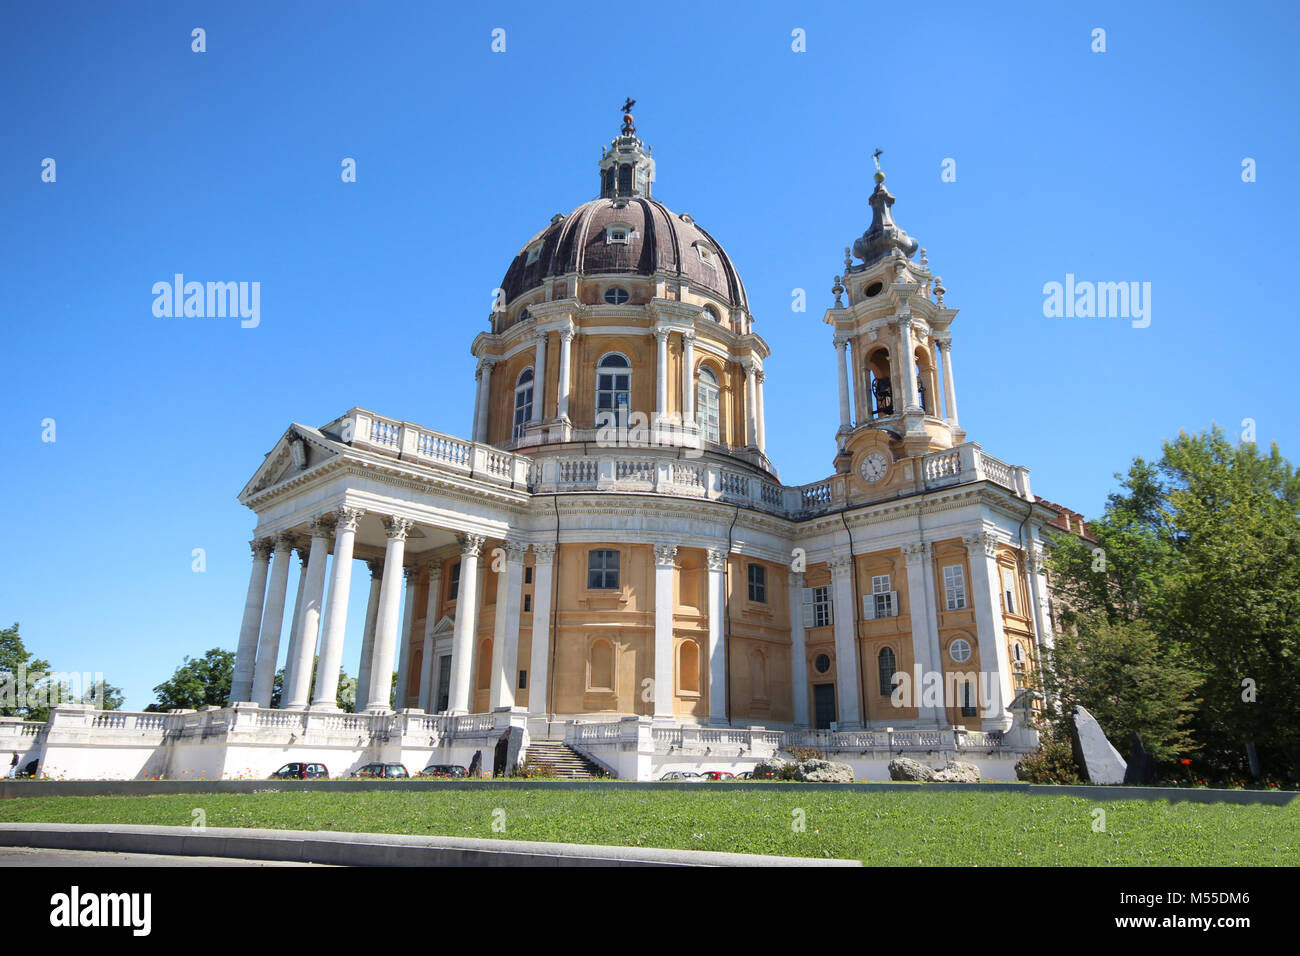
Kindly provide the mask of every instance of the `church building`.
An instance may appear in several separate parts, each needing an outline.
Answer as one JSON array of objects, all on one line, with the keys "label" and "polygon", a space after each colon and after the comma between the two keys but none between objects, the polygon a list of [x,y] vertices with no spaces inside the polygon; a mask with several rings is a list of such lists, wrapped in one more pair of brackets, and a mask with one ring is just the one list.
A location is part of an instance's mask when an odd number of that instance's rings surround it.
[{"label": "church building", "polygon": [[[986,776],[1014,779],[1009,767],[1036,739],[1023,725],[1031,695],[1019,695],[1052,633],[1044,553],[1057,514],[1031,493],[1028,469],[989,455],[959,424],[953,344],[956,313],[920,244],[899,226],[878,159],[869,225],[845,252],[824,317],[827,370],[838,378],[838,409],[810,410],[809,453],[825,437],[829,476],[801,487],[784,485],[766,449],[764,389],[769,352],[737,266],[711,231],[656,199],[656,164],[628,112],[599,161],[591,199],[543,224],[508,264],[490,319],[469,347],[477,362],[472,433],[463,436],[356,407],[318,427],[290,424],[239,496],[255,517],[250,578],[239,633],[230,707],[208,714],[176,714],[176,739],[220,719],[228,739],[237,724],[252,728],[267,772],[317,739],[339,771],[403,747],[452,763],[513,725],[537,748],[567,746],[609,773],[646,778],[670,769],[744,769],[765,752],[805,743],[858,758],[859,775],[879,779],[890,754],[976,754]],[[341,715],[336,704],[340,666],[358,675],[355,714]],[[363,633],[346,633],[353,601],[367,606]],[[194,758],[175,740],[168,773]],[[225,758],[204,764],[213,775],[234,772]]]}]

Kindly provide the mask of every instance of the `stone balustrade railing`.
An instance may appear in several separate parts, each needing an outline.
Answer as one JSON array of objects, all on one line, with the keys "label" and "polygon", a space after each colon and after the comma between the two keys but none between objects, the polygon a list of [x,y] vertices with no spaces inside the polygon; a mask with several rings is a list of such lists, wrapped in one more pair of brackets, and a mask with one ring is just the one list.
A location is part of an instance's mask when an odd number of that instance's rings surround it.
[{"label": "stone balustrade railing", "polygon": [[952,485],[964,484],[981,480],[987,480],[1007,489],[1027,500],[1033,500],[1029,479],[1029,469],[1022,466],[1013,466],[984,453],[979,443],[970,442],[924,456],[921,467],[924,486],[927,490]]}]

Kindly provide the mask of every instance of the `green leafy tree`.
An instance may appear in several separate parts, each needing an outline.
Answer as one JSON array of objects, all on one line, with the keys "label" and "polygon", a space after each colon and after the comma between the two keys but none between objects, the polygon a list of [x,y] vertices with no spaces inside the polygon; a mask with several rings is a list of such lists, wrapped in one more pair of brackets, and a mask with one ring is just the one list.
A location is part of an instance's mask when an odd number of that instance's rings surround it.
[{"label": "green leafy tree", "polygon": [[170,679],[154,687],[157,701],[148,705],[145,711],[162,712],[173,709],[187,709],[196,710],[209,705],[224,706],[229,699],[234,666],[235,653],[214,647],[201,658],[193,659],[187,656]]},{"label": "green leafy tree", "polygon": [[53,681],[50,662],[35,657],[25,646],[19,634],[19,626],[17,622],[10,627],[0,630],[0,716],[18,717],[30,721],[47,721],[52,705],[72,700],[72,691],[67,683]]},{"label": "green leafy tree", "polygon": [[1169,764],[1195,749],[1190,726],[1198,700],[1194,695],[1202,679],[1184,647],[1162,643],[1158,635],[1141,621],[1108,622],[1103,618],[1080,619],[1076,635],[1061,635],[1049,660],[1042,665],[1041,678],[1048,699],[1059,701],[1062,715],[1070,715],[1079,704],[1093,714],[1118,750],[1125,753],[1135,731],[1140,733],[1147,750],[1159,762]]},{"label": "green leafy tree", "polygon": [[83,694],[82,703],[101,705],[100,709],[111,711],[121,710],[125,701],[124,693],[122,689],[103,680],[93,682],[91,687]]},{"label": "green leafy tree", "polygon": [[[348,713],[354,712],[356,693],[356,679],[349,676],[344,669],[340,668],[338,687],[336,693],[336,702],[340,709]],[[276,673],[273,684],[271,703],[271,708],[280,708],[284,688],[285,670],[282,666]],[[319,658],[314,656],[309,688],[315,687]]]}]

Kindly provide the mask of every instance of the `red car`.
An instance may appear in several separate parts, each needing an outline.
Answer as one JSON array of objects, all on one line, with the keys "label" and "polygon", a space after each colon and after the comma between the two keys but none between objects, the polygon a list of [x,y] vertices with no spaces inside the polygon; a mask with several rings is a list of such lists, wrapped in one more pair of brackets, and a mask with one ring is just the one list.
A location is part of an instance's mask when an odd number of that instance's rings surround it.
[{"label": "red car", "polygon": [[734,773],[723,771],[704,771],[700,774],[707,780],[712,782],[734,780],[735,778]]}]

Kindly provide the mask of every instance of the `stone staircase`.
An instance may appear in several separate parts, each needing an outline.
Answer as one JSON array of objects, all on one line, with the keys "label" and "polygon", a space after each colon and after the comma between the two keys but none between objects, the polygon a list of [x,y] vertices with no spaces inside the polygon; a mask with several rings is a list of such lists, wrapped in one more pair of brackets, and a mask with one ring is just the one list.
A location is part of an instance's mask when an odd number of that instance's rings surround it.
[{"label": "stone staircase", "polygon": [[581,754],[560,741],[535,740],[530,743],[527,751],[526,760],[529,765],[548,764],[554,768],[558,778],[562,779],[579,780],[593,779],[603,774],[600,767]]}]

